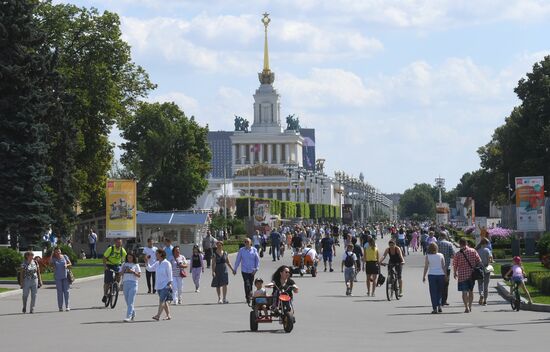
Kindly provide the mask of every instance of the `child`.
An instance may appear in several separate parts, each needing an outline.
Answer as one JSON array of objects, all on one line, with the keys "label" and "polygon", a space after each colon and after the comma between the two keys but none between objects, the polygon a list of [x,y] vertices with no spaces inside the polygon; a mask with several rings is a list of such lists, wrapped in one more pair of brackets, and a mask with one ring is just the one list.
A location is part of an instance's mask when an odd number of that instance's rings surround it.
[{"label": "child", "polygon": [[264,310],[264,316],[268,316],[267,307],[267,292],[265,288],[263,286],[263,279],[259,278],[257,278],[254,282],[255,288],[256,286],[256,290],[253,294],[253,297],[255,302],[257,306],[258,311]]},{"label": "child", "polygon": [[346,286],[346,296],[351,296],[352,294],[353,284],[355,276],[355,264],[357,260],[357,256],[353,251],[354,246],[351,243],[347,245],[347,251],[343,254],[341,268],[344,275]]},{"label": "child", "polygon": [[86,255],[83,249],[81,249],[79,259],[86,259]]},{"label": "child", "polygon": [[529,304],[531,304],[532,300],[530,295],[524,283],[525,272],[523,267],[521,263],[521,259],[518,255],[513,258],[513,265],[509,271],[503,276],[508,279],[512,274],[512,281],[517,284],[523,289],[527,296]]}]

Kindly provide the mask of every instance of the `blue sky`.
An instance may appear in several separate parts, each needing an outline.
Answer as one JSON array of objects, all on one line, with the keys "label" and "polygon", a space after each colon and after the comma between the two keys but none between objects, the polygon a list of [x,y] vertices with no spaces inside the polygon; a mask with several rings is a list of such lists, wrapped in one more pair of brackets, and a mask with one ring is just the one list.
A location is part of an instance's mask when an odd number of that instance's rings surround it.
[{"label": "blue sky", "polygon": [[[317,158],[325,158],[328,171],[343,170],[356,176],[363,172],[367,181],[384,193],[401,192],[417,183],[432,183],[439,175],[446,179],[447,189],[455,187],[463,173],[479,168],[478,148],[489,141],[494,130],[519,102],[513,92],[518,80],[531,70],[533,64],[550,53],[550,1],[534,0],[480,0],[476,1],[434,0],[281,0],[277,1],[197,0],[92,0],[71,2],[78,5],[116,12],[120,15],[124,39],[132,46],[133,60],[146,69],[158,87],[148,98],[152,101],[174,101],[189,115],[194,115],[199,123],[209,125],[211,130],[232,130],[234,114],[252,120],[253,93],[258,86],[257,72],[261,71],[263,55],[263,27],[260,15],[267,11],[272,19],[269,30],[270,65],[276,76],[274,85],[280,94],[282,115],[297,114],[302,126],[316,129]],[[114,132],[112,140],[121,142]]]}]

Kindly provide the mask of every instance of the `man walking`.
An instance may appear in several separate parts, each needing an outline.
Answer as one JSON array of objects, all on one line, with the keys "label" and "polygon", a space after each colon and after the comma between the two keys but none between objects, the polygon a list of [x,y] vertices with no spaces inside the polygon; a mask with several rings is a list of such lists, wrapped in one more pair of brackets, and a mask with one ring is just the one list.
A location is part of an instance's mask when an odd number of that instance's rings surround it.
[{"label": "man walking", "polygon": [[97,258],[96,246],[97,244],[98,237],[93,228],[91,228],[88,237],[90,252],[90,258],[95,259]]},{"label": "man walking", "polygon": [[235,262],[233,270],[233,274],[235,275],[238,269],[239,265],[243,264],[241,265],[241,271],[244,283],[244,289],[245,297],[247,304],[250,304],[253,286],[254,278],[255,273],[258,271],[260,258],[258,252],[256,248],[252,247],[252,242],[248,237],[244,241],[244,247],[240,248]]},{"label": "man walking", "polygon": [[454,277],[458,282],[458,291],[462,291],[462,298],[465,308],[465,313],[471,312],[472,304],[474,298],[473,294],[474,282],[471,277],[475,266],[481,263],[481,259],[476,250],[472,248],[468,247],[466,239],[462,238],[459,240],[460,250],[454,257],[453,264]]},{"label": "man walking", "polygon": [[[145,262],[150,266],[152,266],[156,260],[156,255],[157,247],[153,246],[153,242],[152,238],[148,238],[147,242],[147,246],[144,248],[143,252],[145,256]],[[146,269],[146,280],[148,289],[148,293],[156,293],[155,285],[156,279],[156,271],[150,271]]]},{"label": "man walking", "polygon": [[438,252],[443,254],[445,260],[447,280],[444,283],[442,295],[442,305],[446,306],[449,305],[447,301],[448,296],[448,292],[450,273],[450,269],[451,261],[454,257],[454,249],[452,243],[448,241],[448,237],[445,233],[441,233],[439,242],[438,243]]},{"label": "man walking", "polygon": [[207,230],[207,234],[204,238],[202,244],[203,249],[205,254],[204,255],[207,264],[207,268],[210,268],[213,251],[215,247],[217,241],[216,240],[212,235],[210,230]]},{"label": "man walking", "polygon": [[280,260],[280,249],[281,241],[280,243],[281,235],[277,231],[275,228],[273,228],[270,235],[271,247],[271,252],[273,260],[273,261]]},{"label": "man walking", "polygon": [[323,256],[324,270],[326,273],[327,269],[327,261],[329,262],[330,272],[334,272],[332,265],[332,259],[336,252],[335,248],[335,244],[333,238],[332,239],[330,235],[327,231],[324,238],[321,240],[322,258]]}]

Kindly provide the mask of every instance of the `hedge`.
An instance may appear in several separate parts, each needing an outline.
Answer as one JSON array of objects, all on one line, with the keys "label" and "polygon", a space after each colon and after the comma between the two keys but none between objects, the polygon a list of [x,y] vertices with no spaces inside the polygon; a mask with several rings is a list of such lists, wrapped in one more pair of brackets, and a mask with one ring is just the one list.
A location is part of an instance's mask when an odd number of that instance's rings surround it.
[{"label": "hedge", "polygon": [[16,276],[17,270],[23,262],[23,255],[17,251],[10,248],[0,248],[0,276]]},{"label": "hedge", "polygon": [[[250,202],[251,208],[256,200],[270,201],[270,213],[274,215],[278,215],[285,219],[298,218],[296,217],[307,219],[332,219],[339,218],[341,213],[339,207],[328,204],[310,204],[305,202],[282,201],[273,199],[257,198],[251,197]],[[236,201],[237,210],[235,215],[239,218],[244,218],[248,216],[248,197],[239,197]]]},{"label": "hedge", "polygon": [[539,291],[545,295],[550,295],[550,272],[546,272],[534,271],[536,272],[532,272],[528,273],[528,275],[529,283],[539,289]]}]

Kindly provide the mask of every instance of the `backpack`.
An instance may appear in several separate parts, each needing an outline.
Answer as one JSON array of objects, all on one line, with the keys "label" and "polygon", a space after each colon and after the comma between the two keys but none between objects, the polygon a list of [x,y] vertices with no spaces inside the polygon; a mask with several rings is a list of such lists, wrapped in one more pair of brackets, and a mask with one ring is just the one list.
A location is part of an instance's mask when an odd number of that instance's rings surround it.
[{"label": "backpack", "polygon": [[346,257],[344,261],[344,264],[346,268],[350,268],[354,266],[355,262],[353,258],[353,251],[350,256],[349,252],[346,252]]}]

